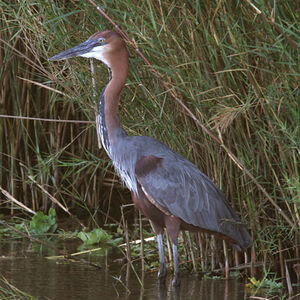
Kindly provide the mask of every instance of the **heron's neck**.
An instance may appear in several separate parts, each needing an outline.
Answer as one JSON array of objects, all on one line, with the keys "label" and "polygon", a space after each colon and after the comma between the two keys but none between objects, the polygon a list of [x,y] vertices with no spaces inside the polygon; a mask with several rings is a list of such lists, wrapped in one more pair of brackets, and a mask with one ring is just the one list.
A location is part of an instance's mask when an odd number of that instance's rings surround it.
[{"label": "heron's neck", "polygon": [[125,84],[127,76],[128,70],[128,59],[126,55],[126,59],[120,60],[115,64],[110,65],[110,80],[105,88],[102,93],[100,101],[100,105],[99,120],[97,120],[97,130],[99,130],[102,142],[104,145],[105,149],[109,154],[111,146],[117,141],[118,137],[122,136],[126,134],[121,124],[118,113],[118,106],[121,92]]},{"label": "heron's neck", "polygon": [[107,129],[109,134],[112,133],[116,129],[121,128],[118,112],[118,106],[121,92],[125,84],[127,76],[127,69],[125,73],[124,71],[119,69],[117,71],[112,69],[111,68],[110,75],[111,73],[111,78],[105,89],[104,94],[104,110],[105,118]]}]

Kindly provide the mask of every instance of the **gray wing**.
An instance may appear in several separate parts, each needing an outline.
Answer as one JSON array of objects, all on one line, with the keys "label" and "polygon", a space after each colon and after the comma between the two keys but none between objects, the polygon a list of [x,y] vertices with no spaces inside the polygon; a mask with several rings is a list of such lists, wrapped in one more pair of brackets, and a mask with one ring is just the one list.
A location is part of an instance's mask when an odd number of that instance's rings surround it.
[{"label": "gray wing", "polygon": [[163,157],[149,155],[140,157],[136,163],[135,172],[137,181],[145,192],[160,206],[171,214],[180,218],[187,223],[208,230],[226,235],[237,241],[241,247],[246,248],[251,244],[251,239],[246,229],[240,223],[240,219],[234,211],[228,204],[222,193],[208,177],[200,171],[197,167],[187,160],[172,152],[174,154]]}]

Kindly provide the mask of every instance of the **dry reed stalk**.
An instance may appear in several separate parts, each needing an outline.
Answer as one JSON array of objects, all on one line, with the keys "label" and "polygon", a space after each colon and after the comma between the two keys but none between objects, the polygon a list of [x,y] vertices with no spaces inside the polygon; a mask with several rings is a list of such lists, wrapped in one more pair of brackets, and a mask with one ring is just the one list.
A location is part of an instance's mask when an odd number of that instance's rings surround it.
[{"label": "dry reed stalk", "polygon": [[187,232],[187,238],[190,250],[191,260],[192,260],[193,268],[194,272],[197,272],[197,265],[195,257],[195,254],[193,246],[194,242],[193,244],[191,237],[191,233],[189,232]]},{"label": "dry reed stalk", "polygon": [[227,246],[226,241],[223,240],[223,247],[225,262],[225,279],[228,280],[229,280],[229,265],[228,250]]},{"label": "dry reed stalk", "polygon": [[32,210],[16,199],[9,193],[4,189],[1,187],[0,186],[0,191],[13,203],[19,206],[26,211],[29,212],[34,215],[35,213],[36,215],[36,212]]},{"label": "dry reed stalk", "polygon": [[128,224],[126,218],[125,220],[124,211],[123,209],[127,206],[125,205],[126,206],[121,206],[121,213],[122,217],[123,231],[125,235],[126,249],[126,257],[129,265],[130,264],[131,266],[131,260],[132,262],[131,255],[131,251],[128,229]]},{"label": "dry reed stalk", "polygon": [[205,271],[204,252],[203,240],[200,231],[198,234],[197,232],[198,242],[200,252],[200,256],[201,270],[202,272]]},{"label": "dry reed stalk", "polygon": [[140,254],[142,265],[142,270],[143,274],[145,270],[145,256],[144,245],[143,228],[142,219],[142,215],[139,211],[139,229],[140,233],[141,247]]},{"label": "dry reed stalk", "polygon": [[173,258],[172,254],[171,239],[169,236],[168,232],[165,230],[166,242],[167,246],[168,256],[164,258],[166,258],[166,262],[169,262],[170,265],[173,269]]},{"label": "dry reed stalk", "polygon": [[213,235],[210,239],[211,261],[210,265],[211,271],[215,271],[214,270],[216,267],[216,242],[214,237]]}]

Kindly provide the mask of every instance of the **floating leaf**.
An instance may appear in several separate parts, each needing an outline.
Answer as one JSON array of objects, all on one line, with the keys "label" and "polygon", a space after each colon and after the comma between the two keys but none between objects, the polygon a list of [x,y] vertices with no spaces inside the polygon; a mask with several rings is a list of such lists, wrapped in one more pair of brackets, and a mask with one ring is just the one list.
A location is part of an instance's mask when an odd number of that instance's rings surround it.
[{"label": "floating leaf", "polygon": [[29,224],[29,229],[30,233],[34,234],[38,234],[53,233],[57,229],[56,218],[56,213],[54,209],[50,207],[49,212],[49,214],[47,215],[40,211],[35,214]]},{"label": "floating leaf", "polygon": [[112,242],[112,236],[109,234],[104,230],[100,228],[96,228],[90,232],[84,232],[82,231],[77,234],[77,237],[81,239],[86,245],[91,245],[95,244]]}]

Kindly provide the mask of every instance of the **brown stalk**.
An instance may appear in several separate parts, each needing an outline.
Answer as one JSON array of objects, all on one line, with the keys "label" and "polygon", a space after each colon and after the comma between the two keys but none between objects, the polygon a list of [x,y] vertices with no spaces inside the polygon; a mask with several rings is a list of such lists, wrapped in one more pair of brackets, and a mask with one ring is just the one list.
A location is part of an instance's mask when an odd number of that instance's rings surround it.
[{"label": "brown stalk", "polygon": [[194,249],[193,247],[193,243],[191,237],[191,233],[189,232],[187,232],[187,236],[188,242],[190,249],[190,253],[193,266],[194,273],[195,272],[197,272],[197,266],[196,262]]},{"label": "brown stalk", "polygon": [[229,280],[229,265],[228,250],[227,245],[225,240],[223,240],[223,247],[225,262],[225,279],[228,280]]},{"label": "brown stalk", "polygon": [[142,215],[139,211],[139,229],[140,233],[141,247],[141,255],[142,271],[144,275],[145,267],[145,260],[144,243],[143,230],[142,219]]},{"label": "brown stalk", "polygon": [[201,270],[203,271],[205,270],[204,255],[204,250],[203,241],[200,231],[198,234],[197,232],[198,242],[200,252],[200,256]]},{"label": "brown stalk", "polygon": [[11,194],[1,187],[0,186],[0,190],[11,202],[16,204],[21,207],[25,210],[29,212],[34,215],[36,214],[36,212],[32,210],[22,203],[13,197]]},{"label": "brown stalk", "polygon": [[128,206],[129,205],[122,205],[121,208],[121,214],[123,226],[123,230],[125,234],[126,248],[126,257],[129,264],[131,264],[132,260],[131,255],[131,250],[129,238],[127,222],[124,215],[124,208]]}]

